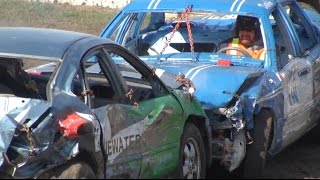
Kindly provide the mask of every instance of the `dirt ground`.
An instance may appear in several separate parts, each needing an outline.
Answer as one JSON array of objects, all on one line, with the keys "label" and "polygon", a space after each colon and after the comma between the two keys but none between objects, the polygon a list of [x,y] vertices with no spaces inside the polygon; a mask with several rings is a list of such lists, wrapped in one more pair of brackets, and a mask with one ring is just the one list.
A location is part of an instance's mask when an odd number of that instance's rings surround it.
[{"label": "dirt ground", "polygon": [[[279,154],[268,160],[264,174],[261,178],[266,179],[306,179],[315,178],[320,179],[320,127],[316,127],[303,137],[296,142],[289,146]],[[230,174],[226,172],[222,169],[218,167],[213,166],[211,171],[208,173],[207,178],[239,178],[238,174]]]},{"label": "dirt ground", "polygon": [[282,152],[270,160],[267,164],[266,170],[262,178],[290,178],[299,179],[320,178],[320,127],[316,127],[311,131],[295,143],[287,148]]}]

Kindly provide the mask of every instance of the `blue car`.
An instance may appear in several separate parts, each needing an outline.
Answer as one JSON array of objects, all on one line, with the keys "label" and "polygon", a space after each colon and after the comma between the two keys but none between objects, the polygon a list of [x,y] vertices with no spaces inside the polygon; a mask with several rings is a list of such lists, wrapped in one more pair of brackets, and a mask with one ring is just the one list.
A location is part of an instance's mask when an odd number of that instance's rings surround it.
[{"label": "blue car", "polygon": [[[256,177],[262,173],[267,158],[275,155],[294,142],[319,123],[320,75],[320,15],[301,8],[295,0],[207,0],[134,0],[120,11],[101,33],[102,37],[109,38],[128,49],[138,56],[151,67],[155,67],[184,77],[190,80],[197,90],[194,94],[201,103],[210,121],[213,139],[211,143],[212,151],[211,157],[216,160],[230,172],[244,166],[243,175],[247,177]],[[237,34],[237,19],[241,16],[257,19],[256,38],[254,44],[263,48],[262,56],[258,58],[244,52],[231,54],[227,51],[242,51],[237,47],[228,47],[221,48],[223,43],[230,38],[235,38]]]}]

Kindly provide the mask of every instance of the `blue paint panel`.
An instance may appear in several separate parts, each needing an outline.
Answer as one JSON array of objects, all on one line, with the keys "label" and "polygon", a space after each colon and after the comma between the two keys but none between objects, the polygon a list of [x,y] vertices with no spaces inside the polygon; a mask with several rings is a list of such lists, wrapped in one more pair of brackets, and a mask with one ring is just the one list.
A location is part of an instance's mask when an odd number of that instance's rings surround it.
[{"label": "blue paint panel", "polygon": [[[223,91],[226,91],[234,93],[236,92],[250,74],[260,71],[262,69],[256,68],[242,67],[238,66],[222,67],[216,65],[204,64],[185,65],[181,66],[157,64],[150,65],[158,68],[163,69],[171,73],[177,74],[182,73],[192,80],[196,88],[195,96],[200,100],[202,104],[208,108],[226,107],[227,103],[232,99],[232,95],[228,94],[224,94]],[[195,69],[192,71],[189,69]]]},{"label": "blue paint panel", "polygon": [[194,10],[210,10],[208,9],[223,11],[228,11],[232,10],[236,11],[239,7],[240,12],[243,6],[249,7],[250,11],[245,12],[256,14],[264,13],[274,4],[273,0],[267,2],[263,0],[223,0],[225,1],[217,0],[200,0],[196,1],[188,0],[179,0],[179,4],[174,0],[152,0],[148,1],[144,0],[135,0],[128,6],[123,11],[138,11],[147,9],[151,9],[164,10],[164,9],[171,10],[183,10],[187,6],[191,4]]}]

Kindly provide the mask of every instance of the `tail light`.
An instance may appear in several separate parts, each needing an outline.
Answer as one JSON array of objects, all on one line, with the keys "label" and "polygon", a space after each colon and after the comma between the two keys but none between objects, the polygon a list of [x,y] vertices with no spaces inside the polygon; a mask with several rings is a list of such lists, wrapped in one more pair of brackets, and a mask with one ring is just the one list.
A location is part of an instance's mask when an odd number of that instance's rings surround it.
[{"label": "tail light", "polygon": [[64,119],[59,119],[58,122],[58,130],[62,132],[64,137],[72,139],[78,138],[79,136],[78,132],[79,132],[80,129],[85,126],[87,120],[78,115],[78,114],[74,112],[70,114]]}]

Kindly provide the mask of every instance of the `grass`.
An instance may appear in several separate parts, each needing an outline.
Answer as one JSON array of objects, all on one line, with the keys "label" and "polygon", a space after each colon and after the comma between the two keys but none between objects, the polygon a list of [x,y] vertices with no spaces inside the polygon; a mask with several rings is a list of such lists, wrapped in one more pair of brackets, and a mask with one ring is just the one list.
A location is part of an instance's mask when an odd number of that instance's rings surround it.
[{"label": "grass", "polygon": [[75,31],[98,35],[102,30],[105,26],[113,17],[119,10],[117,9],[113,9],[100,7],[82,6],[73,6],[65,4],[57,4],[34,2],[27,2],[19,0],[0,0],[0,26],[8,26],[15,27],[19,26],[32,27],[38,27],[60,29],[70,30]]}]

